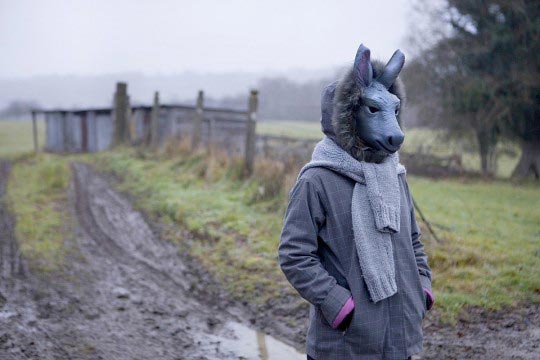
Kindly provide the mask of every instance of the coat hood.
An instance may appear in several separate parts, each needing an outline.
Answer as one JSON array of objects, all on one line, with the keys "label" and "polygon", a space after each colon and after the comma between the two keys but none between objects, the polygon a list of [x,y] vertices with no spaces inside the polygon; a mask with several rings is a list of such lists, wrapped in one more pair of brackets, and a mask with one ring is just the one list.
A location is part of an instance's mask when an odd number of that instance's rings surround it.
[{"label": "coat hood", "polygon": [[334,103],[335,93],[338,82],[339,81],[335,81],[325,87],[322,93],[321,100],[321,128],[323,133],[332,140],[337,143],[336,133],[333,124],[332,117],[333,119]]},{"label": "coat hood", "polygon": [[[359,160],[378,162],[382,161],[381,155],[377,152],[366,153],[365,147],[355,129],[355,114],[361,102],[362,94],[362,89],[357,86],[355,80],[352,67],[341,79],[326,86],[322,93],[321,102],[321,127],[324,134],[335,142],[354,157]],[[402,108],[405,104],[405,88],[403,83],[399,77],[398,77],[388,91],[396,96],[401,100]],[[373,71],[373,78],[377,78],[382,72],[385,66],[384,62],[376,61],[372,61]],[[401,111],[397,118],[401,127]]]}]

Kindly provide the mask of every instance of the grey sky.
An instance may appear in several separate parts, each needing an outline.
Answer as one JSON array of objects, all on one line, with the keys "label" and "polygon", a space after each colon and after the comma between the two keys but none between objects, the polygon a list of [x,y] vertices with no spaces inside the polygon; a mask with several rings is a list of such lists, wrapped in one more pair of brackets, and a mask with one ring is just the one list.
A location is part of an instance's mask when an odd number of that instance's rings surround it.
[{"label": "grey sky", "polygon": [[132,71],[150,74],[164,74],[188,71],[206,72],[278,70],[299,67],[314,69],[342,64],[350,61],[359,42],[364,42],[376,57],[387,58],[398,46],[403,49],[409,0],[356,1],[352,0],[276,0],[266,1],[232,0],[198,0],[194,1],[170,0],[70,0],[0,0],[0,78],[50,74],[72,74],[85,75]]}]

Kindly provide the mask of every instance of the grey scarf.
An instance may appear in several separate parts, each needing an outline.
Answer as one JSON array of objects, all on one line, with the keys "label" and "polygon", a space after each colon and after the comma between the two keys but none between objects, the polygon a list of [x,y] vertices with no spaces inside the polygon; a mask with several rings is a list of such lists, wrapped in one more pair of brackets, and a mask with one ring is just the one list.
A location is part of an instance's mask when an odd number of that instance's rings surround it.
[{"label": "grey scarf", "polygon": [[400,194],[398,178],[398,174],[405,173],[405,167],[399,163],[398,153],[391,154],[380,164],[358,161],[329,138],[326,137],[315,146],[311,161],[302,168],[299,177],[307,169],[315,167],[324,167],[344,175],[356,181],[353,193],[351,210],[354,238],[361,268],[372,301],[376,302],[391,296],[397,292],[397,287],[395,279],[395,270],[391,234],[400,232]]}]

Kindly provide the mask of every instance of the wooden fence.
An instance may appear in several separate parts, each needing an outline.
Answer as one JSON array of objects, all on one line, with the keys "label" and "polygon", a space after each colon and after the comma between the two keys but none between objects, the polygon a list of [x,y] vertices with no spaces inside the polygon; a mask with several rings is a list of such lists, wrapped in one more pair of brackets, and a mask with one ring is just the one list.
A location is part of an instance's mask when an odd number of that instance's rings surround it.
[{"label": "wooden fence", "polygon": [[[251,91],[247,100],[247,109],[243,110],[209,107],[204,106],[204,92],[199,90],[195,105],[173,104],[161,103],[158,91],[154,95],[152,105],[131,106],[126,83],[118,83],[113,98],[113,108],[35,110],[32,112],[34,145],[37,152],[38,146],[36,116],[41,115],[45,116],[46,129],[45,150],[55,152],[94,152],[106,150],[112,146],[123,144],[137,144],[157,148],[171,140],[189,139],[192,151],[205,147],[210,151],[217,149],[224,151],[230,156],[243,157],[247,174],[252,173],[255,156],[258,155],[282,161],[289,165],[300,166],[309,160],[317,140],[281,136],[256,134],[256,117],[258,102],[258,94],[256,90]],[[401,159],[411,172],[416,174],[441,177],[455,175],[465,175],[459,154],[443,158],[425,154],[410,154],[401,152]]]},{"label": "wooden fence", "polygon": [[196,105],[172,104],[161,104],[158,91],[154,95],[153,104],[148,106],[131,106],[126,83],[118,83],[113,98],[113,107],[97,109],[56,109],[50,110],[36,109],[32,111],[34,145],[37,152],[38,144],[36,121],[38,115],[45,116],[46,136],[44,150],[63,153],[72,152],[93,152],[102,151],[112,146],[123,144],[143,144],[155,148],[172,139],[190,138],[192,150],[202,147],[217,147],[225,151],[231,156],[243,156],[245,160],[245,167],[248,174],[252,172],[256,148],[256,115],[258,103],[258,94],[256,90],[251,91],[247,100],[247,110],[208,107],[204,107],[204,92],[199,90]]}]

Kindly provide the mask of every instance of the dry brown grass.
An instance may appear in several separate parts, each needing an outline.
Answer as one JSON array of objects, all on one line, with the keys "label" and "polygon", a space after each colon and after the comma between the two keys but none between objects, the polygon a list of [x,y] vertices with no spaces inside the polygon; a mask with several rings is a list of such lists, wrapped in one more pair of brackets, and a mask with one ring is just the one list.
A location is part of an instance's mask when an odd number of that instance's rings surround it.
[{"label": "dry brown grass", "polygon": [[221,150],[214,146],[211,146],[208,152],[205,160],[206,166],[204,178],[209,181],[218,181],[222,179],[228,174],[229,167],[230,167],[234,159],[228,155],[225,151]]},{"label": "dry brown grass", "polygon": [[165,142],[163,150],[164,154],[168,157],[172,157],[177,155],[181,155],[185,156],[191,154],[191,138],[183,136],[185,137],[169,137]]},{"label": "dry brown grass", "polygon": [[280,194],[283,188],[285,176],[285,165],[280,161],[267,158],[256,158],[252,178],[257,183],[257,190],[254,195],[253,201],[268,199],[272,198]]},{"label": "dry brown grass", "polygon": [[161,152],[168,158],[182,157],[192,164],[191,170],[196,176],[209,182],[215,182],[225,179],[236,181],[245,181],[251,188],[251,196],[249,196],[249,202],[263,201],[275,198],[280,195],[287,195],[294,184],[302,164],[293,155],[278,159],[260,156],[256,157],[252,176],[246,177],[243,156],[232,156],[216,145],[202,146],[195,150],[191,150],[191,140],[188,136],[180,138],[168,138]]}]

